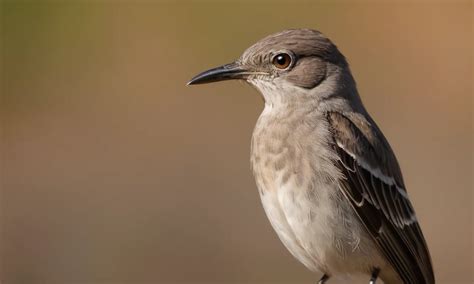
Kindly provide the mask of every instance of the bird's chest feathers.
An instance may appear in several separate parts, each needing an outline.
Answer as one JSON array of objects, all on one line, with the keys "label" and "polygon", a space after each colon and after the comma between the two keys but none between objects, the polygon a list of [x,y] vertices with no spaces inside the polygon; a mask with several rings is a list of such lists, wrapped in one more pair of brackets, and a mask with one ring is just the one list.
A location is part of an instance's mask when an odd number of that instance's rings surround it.
[{"label": "bird's chest feathers", "polygon": [[258,188],[263,195],[267,191],[274,191],[289,185],[295,189],[307,190],[327,181],[327,174],[333,166],[332,153],[328,151],[329,135],[327,123],[323,115],[317,115],[317,111],[311,108],[295,109],[290,108],[280,109],[274,109],[270,106],[266,106],[256,125],[252,138],[251,153],[251,164]]},{"label": "bird's chest feathers", "polygon": [[252,139],[252,150],[251,160],[253,171],[266,214],[275,230],[286,247],[302,262],[310,269],[315,270],[324,268],[325,260],[331,257],[331,253],[327,253],[334,244],[335,235],[328,228],[334,224],[339,224],[345,220],[341,215],[337,205],[340,198],[336,184],[337,170],[335,166],[335,158],[329,145],[330,135],[328,125],[323,115],[319,116],[311,108],[299,113],[289,111],[285,113],[265,109],[258,121]]}]

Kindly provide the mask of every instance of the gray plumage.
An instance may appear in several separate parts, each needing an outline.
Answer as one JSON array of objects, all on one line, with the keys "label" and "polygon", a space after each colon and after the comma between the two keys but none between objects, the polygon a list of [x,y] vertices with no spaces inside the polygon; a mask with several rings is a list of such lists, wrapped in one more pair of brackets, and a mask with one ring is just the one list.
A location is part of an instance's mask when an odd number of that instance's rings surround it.
[{"label": "gray plumage", "polygon": [[252,137],[251,164],[265,211],[279,237],[292,254],[312,271],[324,273],[328,277],[344,275],[369,274],[380,271],[380,277],[386,283],[424,283],[431,284],[435,282],[429,253],[422,233],[406,191],[399,165],[386,139],[364,108],[346,60],[333,43],[318,31],[306,29],[284,31],[267,37],[250,47],[236,62],[204,72],[191,80],[190,84],[204,83],[228,79],[239,79],[246,80],[260,91],[265,101],[265,107],[257,123]]}]

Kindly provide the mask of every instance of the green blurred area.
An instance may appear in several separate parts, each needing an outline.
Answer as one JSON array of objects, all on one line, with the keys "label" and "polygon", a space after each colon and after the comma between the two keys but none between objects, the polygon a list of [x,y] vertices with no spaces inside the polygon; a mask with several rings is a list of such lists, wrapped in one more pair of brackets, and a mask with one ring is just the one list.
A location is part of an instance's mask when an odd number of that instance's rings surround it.
[{"label": "green blurred area", "polygon": [[1,96],[0,107],[1,139],[1,253],[0,282],[5,284],[34,283],[314,283],[318,278],[291,257],[275,235],[263,212],[249,167],[249,142],[253,126],[263,106],[261,98],[253,89],[235,82],[186,88],[185,83],[198,72],[234,60],[251,44],[268,34],[288,28],[308,27],[320,30],[331,38],[348,58],[365,104],[390,141],[400,161],[407,185],[431,251],[438,283],[472,283],[473,227],[472,60],[472,2],[373,2],[247,1],[239,2],[181,1],[1,1]]}]

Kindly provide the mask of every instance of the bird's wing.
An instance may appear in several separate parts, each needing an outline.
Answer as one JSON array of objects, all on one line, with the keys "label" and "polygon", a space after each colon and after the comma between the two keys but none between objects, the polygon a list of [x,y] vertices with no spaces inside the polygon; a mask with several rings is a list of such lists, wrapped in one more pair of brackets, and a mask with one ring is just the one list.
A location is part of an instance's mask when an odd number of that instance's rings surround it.
[{"label": "bird's wing", "polygon": [[417,284],[430,284],[435,283],[430,256],[421,230],[416,218],[414,210],[408,198],[398,163],[388,143],[374,122],[365,120],[363,116],[354,113],[346,114],[335,112],[328,112],[328,118],[334,140],[334,147],[338,155],[338,166],[345,178],[341,185],[341,189],[352,205],[355,211],[375,241],[380,250],[398,273],[404,283]]}]

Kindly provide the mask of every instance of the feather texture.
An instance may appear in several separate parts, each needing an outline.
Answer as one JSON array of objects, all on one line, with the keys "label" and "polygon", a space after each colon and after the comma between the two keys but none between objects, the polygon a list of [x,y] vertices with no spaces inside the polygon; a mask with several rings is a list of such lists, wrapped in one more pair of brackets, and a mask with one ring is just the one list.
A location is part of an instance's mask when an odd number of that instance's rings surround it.
[{"label": "feather texture", "polygon": [[391,264],[405,283],[430,284],[434,283],[434,276],[430,256],[413,208],[409,200],[398,164],[392,150],[380,131],[375,124],[352,114],[347,115],[336,112],[329,112],[327,117],[330,124],[334,140],[333,146],[339,157],[339,167],[345,178],[340,187],[347,199],[351,202],[352,206],[383,254]]}]

